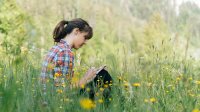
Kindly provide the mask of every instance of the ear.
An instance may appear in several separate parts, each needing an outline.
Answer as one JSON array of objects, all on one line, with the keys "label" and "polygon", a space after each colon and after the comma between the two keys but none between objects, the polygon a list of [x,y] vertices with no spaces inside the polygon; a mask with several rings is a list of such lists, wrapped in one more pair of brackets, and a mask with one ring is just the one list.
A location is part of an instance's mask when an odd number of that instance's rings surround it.
[{"label": "ear", "polygon": [[76,35],[80,32],[79,28],[74,28],[73,31],[74,34]]}]

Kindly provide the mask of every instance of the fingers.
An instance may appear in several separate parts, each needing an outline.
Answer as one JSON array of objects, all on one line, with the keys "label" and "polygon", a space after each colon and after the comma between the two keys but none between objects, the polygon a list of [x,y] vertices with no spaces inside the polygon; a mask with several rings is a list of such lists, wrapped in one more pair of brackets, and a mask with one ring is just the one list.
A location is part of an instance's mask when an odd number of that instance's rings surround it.
[{"label": "fingers", "polygon": [[102,66],[97,70],[96,74],[97,74],[107,66],[105,65]]}]

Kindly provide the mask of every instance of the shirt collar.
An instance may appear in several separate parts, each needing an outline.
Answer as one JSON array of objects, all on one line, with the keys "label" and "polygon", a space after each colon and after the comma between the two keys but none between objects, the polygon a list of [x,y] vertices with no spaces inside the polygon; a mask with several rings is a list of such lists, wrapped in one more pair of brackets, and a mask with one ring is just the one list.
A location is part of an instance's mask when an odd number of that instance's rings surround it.
[{"label": "shirt collar", "polygon": [[61,39],[59,43],[64,44],[64,46],[68,47],[71,51],[71,48],[67,41],[63,39]]}]

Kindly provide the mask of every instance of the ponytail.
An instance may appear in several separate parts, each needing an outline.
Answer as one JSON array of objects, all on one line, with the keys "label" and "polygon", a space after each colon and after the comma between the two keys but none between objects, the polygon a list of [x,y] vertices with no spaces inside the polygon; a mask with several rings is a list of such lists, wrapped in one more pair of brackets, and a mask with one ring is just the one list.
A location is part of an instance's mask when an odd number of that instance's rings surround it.
[{"label": "ponytail", "polygon": [[65,37],[67,33],[65,29],[65,28],[68,23],[68,21],[63,20],[59,22],[55,28],[53,32],[53,36],[54,42],[58,42],[63,38]]}]

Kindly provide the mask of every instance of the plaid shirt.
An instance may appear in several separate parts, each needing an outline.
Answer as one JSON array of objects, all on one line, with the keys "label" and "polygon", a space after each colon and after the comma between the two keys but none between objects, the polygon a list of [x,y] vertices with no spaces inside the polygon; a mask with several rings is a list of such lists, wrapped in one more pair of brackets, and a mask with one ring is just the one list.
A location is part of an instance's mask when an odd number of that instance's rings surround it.
[{"label": "plaid shirt", "polygon": [[[72,51],[67,42],[63,39],[61,39],[56,45],[52,47],[45,57],[44,61],[42,65],[41,79],[45,80],[50,77],[50,78],[54,78],[54,81],[57,87],[60,83],[61,84],[63,85],[66,79],[70,79],[68,78],[73,77],[73,72],[74,60],[74,56]],[[43,83],[44,89],[46,89],[46,83]]]}]

